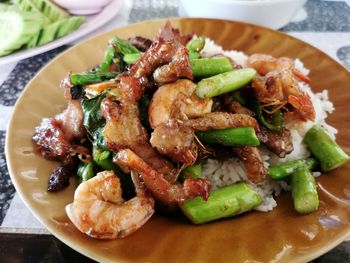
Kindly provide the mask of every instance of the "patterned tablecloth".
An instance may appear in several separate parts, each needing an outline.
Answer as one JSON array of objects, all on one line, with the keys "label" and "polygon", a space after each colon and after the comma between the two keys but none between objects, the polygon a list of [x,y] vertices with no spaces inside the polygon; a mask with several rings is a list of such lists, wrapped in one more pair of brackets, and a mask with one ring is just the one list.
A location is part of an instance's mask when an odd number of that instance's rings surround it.
[{"label": "patterned tablecloth", "polygon": [[[32,215],[19,198],[11,182],[7,169],[4,148],[7,125],[12,113],[14,105],[28,81],[44,66],[56,56],[70,46],[66,45],[39,55],[14,63],[0,66],[0,236],[10,233],[49,234],[45,229]],[[288,25],[280,30],[312,44],[325,52],[348,68],[350,68],[350,1],[320,0],[308,0],[304,7]],[[108,30],[131,23],[149,19],[179,16],[179,2],[175,0],[136,0],[134,1],[124,1],[122,9],[116,17],[106,25],[87,36],[84,39]],[[341,262],[350,260],[350,242],[347,241],[315,261],[319,262]]]}]

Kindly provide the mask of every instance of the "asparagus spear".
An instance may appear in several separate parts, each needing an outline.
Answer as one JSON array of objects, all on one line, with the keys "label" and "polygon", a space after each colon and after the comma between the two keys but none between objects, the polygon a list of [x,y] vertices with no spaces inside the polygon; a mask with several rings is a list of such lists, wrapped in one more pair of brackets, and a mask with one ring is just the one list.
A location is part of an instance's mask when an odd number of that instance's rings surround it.
[{"label": "asparagus spear", "polygon": [[85,72],[83,73],[71,73],[70,78],[72,84],[75,85],[81,85],[81,86],[89,84],[101,82],[105,80],[108,80],[114,78],[119,74],[115,72],[103,72],[99,73],[91,72]]},{"label": "asparagus spear", "polygon": [[213,130],[203,131],[197,131],[196,134],[199,140],[205,143],[216,143],[228,146],[241,145],[247,145],[256,146],[260,144],[258,139],[253,128],[251,127],[243,127],[241,128],[233,128]]},{"label": "asparagus spear", "polygon": [[82,163],[79,167],[77,173],[77,174],[81,181],[86,181],[90,179],[95,176],[94,170],[94,166],[92,162],[88,162],[90,163]]},{"label": "asparagus spear", "polygon": [[142,53],[132,53],[128,54],[125,54],[123,58],[123,59],[125,62],[125,63],[129,64],[133,64],[144,54]]},{"label": "asparagus spear", "polygon": [[194,59],[199,57],[199,52],[204,48],[205,44],[205,38],[201,36],[192,39],[187,43],[186,48],[188,49],[189,53],[189,55],[190,59]]},{"label": "asparagus spear", "polygon": [[193,38],[187,43],[186,48],[190,51],[199,53],[204,47],[205,45],[205,38],[201,36],[195,38]]},{"label": "asparagus spear", "polygon": [[192,71],[194,76],[197,77],[207,77],[211,76],[230,71],[234,70],[233,69],[232,65],[229,59],[225,57],[215,57],[211,58],[191,59],[192,67]]},{"label": "asparagus spear", "polygon": [[[191,58],[193,76],[198,77],[206,77],[211,76],[230,71],[234,70],[233,69],[232,65],[228,58],[224,57],[215,57],[211,58],[203,58],[199,59],[195,58],[195,59]],[[141,57],[143,53],[134,53],[130,54],[125,54],[123,58],[124,62],[128,64],[133,64]]]},{"label": "asparagus spear", "polygon": [[207,201],[205,201],[200,197],[185,201],[180,207],[185,215],[195,224],[201,224],[222,218],[234,216],[251,210],[262,203],[262,199],[259,194],[250,188],[247,184],[241,182],[211,191],[210,195]]},{"label": "asparagus spear", "polygon": [[304,138],[304,142],[307,144],[311,151],[319,160],[322,171],[326,172],[334,169],[349,161],[350,157],[340,147],[321,126],[315,125],[307,132]]},{"label": "asparagus spear", "polygon": [[203,79],[198,83],[195,92],[198,97],[203,98],[213,97],[241,88],[248,84],[254,77],[256,73],[255,69],[249,68],[245,68],[243,69],[239,69],[232,71],[227,72],[216,75],[209,78]]},{"label": "asparagus spear", "polygon": [[192,178],[195,179],[200,178],[202,173],[202,163],[200,162],[191,166],[186,167],[182,172],[181,177],[184,179]]},{"label": "asparagus spear", "polygon": [[285,163],[275,166],[270,166],[268,169],[268,173],[273,180],[280,180],[286,178],[297,170],[305,166],[309,169],[311,170],[315,168],[318,164],[317,160],[313,158],[308,158],[310,159],[302,160],[298,160]]},{"label": "asparagus spear", "polygon": [[111,41],[111,45],[117,48],[119,52],[120,52],[124,55],[127,54],[142,53],[137,48],[130,44],[126,41],[118,37],[116,37]]},{"label": "asparagus spear", "polygon": [[309,170],[305,165],[295,171],[291,176],[292,198],[293,198],[294,206],[295,210],[299,213],[304,214],[310,213],[315,211],[318,209],[319,201],[318,196],[315,179],[314,178]]}]

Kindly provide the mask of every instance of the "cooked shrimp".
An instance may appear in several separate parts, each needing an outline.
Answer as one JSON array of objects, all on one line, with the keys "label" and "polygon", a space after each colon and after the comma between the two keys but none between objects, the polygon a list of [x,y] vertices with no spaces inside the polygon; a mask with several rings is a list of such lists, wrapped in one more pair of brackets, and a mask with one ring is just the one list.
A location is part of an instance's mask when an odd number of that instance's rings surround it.
[{"label": "cooked shrimp", "polygon": [[299,79],[309,84],[310,80],[310,79],[301,72],[295,68],[294,64],[294,60],[291,59],[286,57],[275,58],[269,55],[265,54],[255,54],[251,56],[250,56],[248,60],[248,62],[249,66],[254,68],[259,74],[264,76],[265,75],[270,72],[275,71],[289,70]]},{"label": "cooked shrimp", "polygon": [[208,198],[210,189],[210,184],[208,180],[200,178],[201,179],[186,179],[182,185],[178,183],[171,184],[165,179],[165,175],[160,173],[155,170],[148,164],[132,151],[130,149],[126,149],[118,152],[115,157],[114,160],[118,165],[130,168],[140,174],[146,187],[152,194],[156,198],[165,204],[181,203],[188,199],[200,196],[206,200]]},{"label": "cooked shrimp", "polygon": [[154,202],[153,198],[147,195],[142,187],[134,181],[137,196],[125,202],[122,197],[122,190],[120,184],[119,178],[115,175],[113,171],[104,171],[99,173],[88,181],[81,183],[75,191],[73,203],[66,206],[66,213],[75,226],[82,232],[92,237],[102,239],[112,239],[125,237],[133,233],[145,224],[154,213]]},{"label": "cooked shrimp", "polygon": [[263,76],[258,76],[253,80],[252,85],[255,91],[258,100],[263,103],[270,104],[275,104],[277,108],[282,106],[288,102],[296,111],[303,120],[307,119],[314,120],[315,116],[315,111],[310,98],[305,92],[301,91],[298,85],[297,79],[310,84],[310,79],[295,68],[293,59],[282,57],[277,59],[271,56],[262,54],[254,54],[249,59],[249,65],[257,70],[258,73]]},{"label": "cooked shrimp", "polygon": [[289,95],[288,97],[288,101],[297,111],[300,116],[304,119],[314,120],[315,118],[315,111],[310,97],[306,92],[302,92],[301,94],[297,96],[293,95]]},{"label": "cooked shrimp", "polygon": [[182,79],[170,84],[167,84],[160,87],[158,89],[154,94],[150,103],[148,112],[150,125],[153,129],[160,124],[165,122],[169,119],[173,117],[182,117],[180,116],[173,116],[175,111],[181,111],[176,113],[176,115],[183,115],[189,118],[198,117],[206,113],[211,112],[212,105],[213,103],[212,99],[202,99],[195,95],[194,92],[196,88],[196,84],[189,80]]}]

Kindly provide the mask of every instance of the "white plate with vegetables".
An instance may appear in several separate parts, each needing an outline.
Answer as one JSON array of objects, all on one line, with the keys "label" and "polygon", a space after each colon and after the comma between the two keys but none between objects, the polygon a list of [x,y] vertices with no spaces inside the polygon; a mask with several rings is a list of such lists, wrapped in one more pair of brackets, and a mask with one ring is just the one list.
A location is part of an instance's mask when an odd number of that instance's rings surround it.
[{"label": "white plate with vegetables", "polygon": [[0,65],[13,62],[33,56],[72,42],[102,26],[113,18],[120,10],[122,3],[118,0],[113,0],[98,14],[87,16],[77,16],[69,14],[68,12],[55,5],[49,0],[14,0],[12,4],[5,2],[0,4]]},{"label": "white plate with vegetables", "polygon": [[[348,71],[323,53],[307,44],[282,33],[251,25],[231,21],[200,19],[172,19],[172,25],[184,35],[192,32],[212,39],[226,50],[240,50],[227,52],[206,38],[202,51],[203,38],[193,39],[180,37],[167,25],[158,38],[158,30],[166,24],[163,20],[143,22],[112,31],[89,40],[68,50],[49,64],[31,81],[19,100],[9,127],[6,145],[6,153],[11,177],[21,197],[43,224],[58,238],[83,254],[103,262],[186,262],[190,259],[196,262],[267,262],[273,260],[303,262],[311,260],[342,242],[350,232],[350,210],[349,145],[348,101],[350,94],[346,92],[350,76]],[[158,213],[169,206],[182,208],[173,214]],[[60,164],[42,158],[38,152],[45,157],[64,162]],[[135,42],[126,40],[136,36],[144,37]],[[338,129],[336,145],[332,126]],[[296,58],[300,59],[311,72],[305,70]],[[281,80],[285,85],[285,93],[281,93]],[[62,78],[64,91],[57,85]],[[322,90],[329,88],[329,101],[326,93]],[[154,206],[154,201],[165,205]],[[136,193],[131,192],[135,184]]]}]

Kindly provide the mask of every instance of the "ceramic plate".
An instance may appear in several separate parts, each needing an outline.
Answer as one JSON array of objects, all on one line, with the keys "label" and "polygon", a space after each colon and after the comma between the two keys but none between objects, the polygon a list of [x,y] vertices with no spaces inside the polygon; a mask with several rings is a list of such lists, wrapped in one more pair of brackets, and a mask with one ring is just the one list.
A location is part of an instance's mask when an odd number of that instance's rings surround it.
[{"label": "ceramic plate", "polygon": [[99,13],[95,15],[86,16],[86,22],[83,24],[76,30],[68,35],[65,36],[41,46],[34,48],[17,51],[6,56],[0,57],[0,65],[18,61],[23,59],[37,55],[61,46],[67,44],[68,44],[97,29],[105,24],[113,18],[114,18],[119,11],[122,5],[121,0],[113,0]]},{"label": "ceramic plate", "polygon": [[[58,84],[68,71],[79,72],[92,67],[101,61],[109,39],[116,35],[122,38],[138,35],[150,38],[156,36],[160,27],[164,24],[165,20],[154,20],[127,26],[96,37],[73,47],[56,58],[37,74],[28,85],[17,103],[9,126],[6,144],[6,154],[11,177],[19,194],[33,213],[48,229],[56,237],[81,253],[96,260],[106,262],[263,262],[271,261],[290,262],[303,262],[311,260],[330,250],[344,240],[349,233],[350,227],[350,164],[317,178],[320,198],[320,208],[317,212],[304,216],[296,213],[293,208],[290,193],[282,194],[278,199],[278,207],[269,213],[253,212],[204,225],[194,226],[181,216],[173,218],[157,215],[136,233],[125,239],[110,241],[103,241],[90,238],[76,230],[65,215],[64,206],[72,201],[76,182],[73,177],[69,187],[61,192],[52,194],[46,191],[49,174],[57,164],[46,160],[34,153],[31,138],[35,126],[39,124],[43,117],[52,116],[62,110],[66,104]],[[350,75],[348,71],[321,51],[303,42],[285,34],[260,27],[231,21],[202,19],[180,19],[172,19],[172,24],[184,33],[194,32],[199,35],[205,35],[213,39],[225,48],[241,50],[249,54],[261,52],[279,56],[299,57],[311,71],[312,87],[315,92],[327,88],[337,111],[326,120],[339,129],[337,140],[346,151],[350,153],[349,91]]]}]

